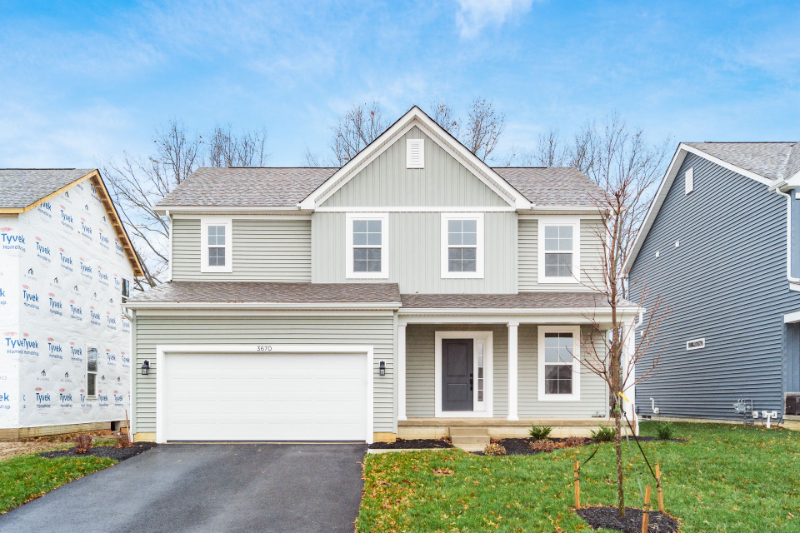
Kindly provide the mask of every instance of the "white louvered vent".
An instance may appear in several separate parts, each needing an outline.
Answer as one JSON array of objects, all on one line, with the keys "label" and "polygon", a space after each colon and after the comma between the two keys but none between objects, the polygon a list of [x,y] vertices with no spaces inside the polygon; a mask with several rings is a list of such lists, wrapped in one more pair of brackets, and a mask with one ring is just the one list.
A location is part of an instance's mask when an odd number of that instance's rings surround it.
[{"label": "white louvered vent", "polygon": [[424,168],[424,139],[407,139],[407,168]]},{"label": "white louvered vent", "polygon": [[685,174],[685,193],[687,195],[693,191],[693,167],[687,170]]}]

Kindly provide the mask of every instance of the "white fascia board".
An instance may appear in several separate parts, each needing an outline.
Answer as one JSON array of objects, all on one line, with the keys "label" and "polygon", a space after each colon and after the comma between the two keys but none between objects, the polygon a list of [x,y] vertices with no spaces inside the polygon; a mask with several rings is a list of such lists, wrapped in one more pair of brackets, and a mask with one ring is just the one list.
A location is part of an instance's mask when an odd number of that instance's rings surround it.
[{"label": "white fascia board", "polygon": [[800,322],[800,311],[796,311],[791,313],[787,314],[784,315],[784,323],[793,323]]},{"label": "white fascia board", "polygon": [[157,206],[154,211],[159,214],[164,214],[168,211],[174,214],[180,213],[199,214],[232,214],[236,213],[243,214],[287,214],[302,213],[301,209],[299,205],[291,206],[265,207],[222,206],[201,206]]},{"label": "white fascia board", "polygon": [[415,106],[370,144],[329,178],[305,199],[300,204],[301,209],[313,210],[333,194],[355,175],[359,168],[367,164],[381,153],[398,137],[415,125],[419,126],[430,138],[435,139],[440,146],[474,174],[499,195],[510,205],[518,209],[530,209],[531,203],[485,163],[478,158],[459,143],[451,141],[447,133],[418,107]]},{"label": "white fascia board", "polygon": [[602,218],[602,208],[591,206],[542,206],[534,205],[528,210],[517,210],[521,216],[530,216],[538,214],[582,214],[590,215],[582,218]]},{"label": "white fascia board", "polygon": [[[400,307],[398,311],[398,316],[408,316],[412,315],[419,316],[425,315],[430,316],[452,315],[463,316],[493,316],[504,315],[523,316],[527,315],[534,316],[544,315],[575,316],[591,318],[599,318],[612,313],[609,307],[585,308],[543,308],[539,309],[531,308],[406,308]],[[635,307],[619,307],[616,312],[621,316],[638,316],[641,308]]]},{"label": "white fascia board", "polygon": [[306,303],[271,303],[267,302],[261,303],[256,302],[238,303],[190,302],[128,302],[122,305],[128,309],[226,309],[296,309],[323,310],[350,309],[354,310],[371,309],[385,309],[392,310],[397,309],[401,306],[401,302],[367,303],[328,303],[324,304]]}]

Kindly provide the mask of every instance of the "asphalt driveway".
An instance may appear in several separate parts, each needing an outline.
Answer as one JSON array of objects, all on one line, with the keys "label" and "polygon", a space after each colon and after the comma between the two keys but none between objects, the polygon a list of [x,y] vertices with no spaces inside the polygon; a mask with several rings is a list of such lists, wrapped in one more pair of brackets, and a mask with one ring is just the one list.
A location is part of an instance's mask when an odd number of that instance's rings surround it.
[{"label": "asphalt driveway", "polygon": [[61,532],[124,532],[131,531],[170,532],[186,531],[199,532],[352,532],[359,507],[363,485],[361,464],[366,451],[366,445],[348,444],[281,445],[275,444],[218,444],[200,445],[177,444],[161,446],[109,468],[67,484],[40,498],[0,516],[0,532],[56,531]]}]

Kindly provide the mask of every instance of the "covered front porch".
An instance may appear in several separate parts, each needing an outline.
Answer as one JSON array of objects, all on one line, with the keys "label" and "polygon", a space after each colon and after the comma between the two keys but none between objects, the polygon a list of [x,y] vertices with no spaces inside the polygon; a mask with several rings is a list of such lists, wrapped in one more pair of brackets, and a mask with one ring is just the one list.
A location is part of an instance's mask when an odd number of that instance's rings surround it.
[{"label": "covered front porch", "polygon": [[455,428],[482,428],[492,438],[525,437],[532,425],[550,426],[554,437],[587,436],[598,427],[613,424],[609,411],[609,392],[605,381],[581,365],[579,359],[589,357],[592,350],[603,356],[609,324],[597,320],[603,316],[595,309],[497,309],[411,308],[404,303],[398,316],[397,331],[397,436],[404,439],[447,437]]}]

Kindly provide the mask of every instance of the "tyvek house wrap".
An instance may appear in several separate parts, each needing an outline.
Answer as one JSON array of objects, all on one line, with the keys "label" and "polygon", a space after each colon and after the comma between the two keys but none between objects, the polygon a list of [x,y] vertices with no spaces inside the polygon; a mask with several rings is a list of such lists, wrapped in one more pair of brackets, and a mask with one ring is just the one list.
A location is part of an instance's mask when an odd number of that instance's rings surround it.
[{"label": "tyvek house wrap", "polygon": [[[2,237],[0,288],[7,298],[0,321],[3,337],[1,373],[0,396],[9,407],[0,409],[0,427],[28,427],[122,420],[130,401],[130,322],[122,315],[121,302],[122,279],[132,279],[132,270],[93,186],[85,180],[36,208],[15,218],[3,218],[0,230]],[[91,347],[97,350],[96,396],[89,397],[87,364]]]}]

